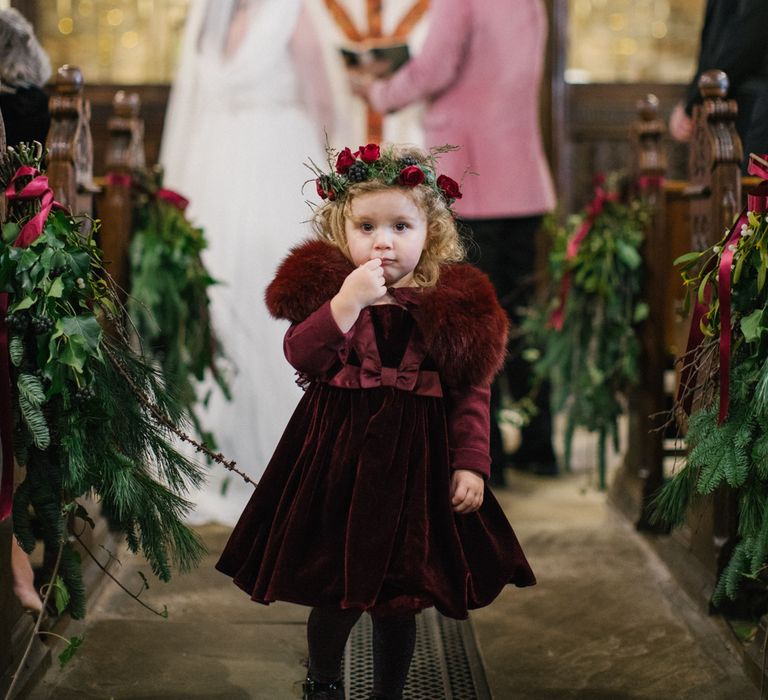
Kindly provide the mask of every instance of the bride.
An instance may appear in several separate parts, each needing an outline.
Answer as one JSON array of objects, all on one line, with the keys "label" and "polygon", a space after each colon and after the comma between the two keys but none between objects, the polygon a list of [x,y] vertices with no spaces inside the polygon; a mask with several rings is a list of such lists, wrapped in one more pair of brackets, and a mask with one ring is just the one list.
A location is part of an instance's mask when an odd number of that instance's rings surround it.
[{"label": "bride", "polygon": [[[330,128],[331,104],[322,74],[317,75],[320,47],[307,19],[300,10],[301,0],[191,0],[179,68],[171,93],[161,149],[166,184],[190,199],[189,217],[205,230],[209,248],[203,257],[210,273],[218,282],[211,294],[213,324],[233,369],[228,378],[233,399],[228,403],[211,381],[201,388],[199,397],[207,406],[201,413],[204,426],[214,434],[220,451],[253,479],[259,479],[301,394],[281,350],[285,325],[268,316],[263,299],[264,289],[290,247],[310,234],[306,221],[310,213],[300,190],[311,173],[302,165],[309,158],[323,162],[322,132]],[[189,496],[196,506],[189,520],[195,524],[213,520],[232,525],[237,520],[253,488],[218,465],[212,465],[207,487]]]}]

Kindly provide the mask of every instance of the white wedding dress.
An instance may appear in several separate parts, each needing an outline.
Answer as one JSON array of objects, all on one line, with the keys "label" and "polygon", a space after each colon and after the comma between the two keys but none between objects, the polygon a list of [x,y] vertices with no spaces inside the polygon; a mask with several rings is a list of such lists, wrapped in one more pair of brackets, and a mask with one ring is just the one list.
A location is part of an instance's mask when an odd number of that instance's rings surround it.
[{"label": "white wedding dress", "polygon": [[[312,234],[306,222],[312,212],[304,199],[314,199],[314,184],[308,185],[305,198],[301,185],[312,176],[303,164],[309,157],[321,164],[324,158],[319,130],[302,102],[289,46],[299,15],[301,0],[253,0],[249,25],[233,56],[224,59],[222,42],[199,40],[203,21],[208,32],[228,1],[191,2],[178,76],[172,90],[160,157],[166,171],[165,183],[190,199],[188,214],[193,222],[204,228],[209,247],[203,257],[211,275],[222,283],[211,289],[213,326],[235,371],[229,378],[233,401],[227,402],[211,380],[200,388],[199,398],[209,394],[208,406],[201,411],[204,427],[214,432],[220,451],[253,479],[259,479],[301,394],[292,369],[283,356],[282,341],[287,325],[270,318],[264,305],[264,292],[282,258],[293,245]],[[254,488],[214,463],[206,487],[188,496],[196,505],[188,520],[193,524],[213,521],[235,523]]]}]

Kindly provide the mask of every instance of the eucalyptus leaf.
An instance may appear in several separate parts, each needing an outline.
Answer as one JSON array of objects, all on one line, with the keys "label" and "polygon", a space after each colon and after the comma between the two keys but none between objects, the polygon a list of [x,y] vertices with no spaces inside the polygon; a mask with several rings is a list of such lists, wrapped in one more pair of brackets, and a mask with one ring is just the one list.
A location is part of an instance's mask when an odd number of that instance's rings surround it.
[{"label": "eucalyptus leaf", "polygon": [[673,261],[673,266],[678,266],[697,261],[703,254],[699,251],[693,251],[688,253],[687,253],[680,256]]}]

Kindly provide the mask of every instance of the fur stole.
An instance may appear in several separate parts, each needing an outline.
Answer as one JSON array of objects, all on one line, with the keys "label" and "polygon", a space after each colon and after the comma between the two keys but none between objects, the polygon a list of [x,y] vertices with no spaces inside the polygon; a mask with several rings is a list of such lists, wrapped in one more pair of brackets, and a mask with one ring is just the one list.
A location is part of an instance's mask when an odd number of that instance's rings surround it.
[{"label": "fur stole", "polygon": [[[437,286],[409,294],[409,307],[423,335],[428,353],[435,361],[443,378],[449,385],[462,386],[488,383],[501,368],[505,359],[508,330],[508,317],[499,304],[493,287],[485,274],[469,264],[451,264],[443,266]],[[336,294],[344,280],[354,267],[336,247],[319,240],[309,240],[293,248],[278,269],[275,278],[266,290],[265,298],[268,309],[275,318],[301,322]]]}]

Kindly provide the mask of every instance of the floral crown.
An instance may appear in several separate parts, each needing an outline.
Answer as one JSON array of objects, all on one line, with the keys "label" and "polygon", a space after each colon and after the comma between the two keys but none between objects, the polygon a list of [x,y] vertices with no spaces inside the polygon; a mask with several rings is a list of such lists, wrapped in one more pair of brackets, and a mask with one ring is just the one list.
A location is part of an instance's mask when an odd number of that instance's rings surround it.
[{"label": "floral crown", "polygon": [[449,208],[454,201],[462,197],[459,183],[446,175],[436,175],[436,155],[456,149],[455,145],[430,149],[429,154],[423,154],[416,149],[388,147],[382,150],[379,145],[371,143],[353,152],[348,146],[339,152],[330,147],[326,149],[331,172],[325,172],[310,160],[310,168],[317,176],[315,180],[318,195],[325,200],[333,201],[343,199],[351,186],[363,182],[374,181],[393,186],[412,187],[423,185],[437,192],[444,200]]}]

